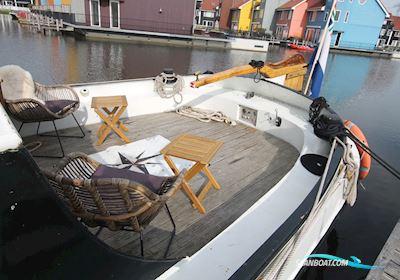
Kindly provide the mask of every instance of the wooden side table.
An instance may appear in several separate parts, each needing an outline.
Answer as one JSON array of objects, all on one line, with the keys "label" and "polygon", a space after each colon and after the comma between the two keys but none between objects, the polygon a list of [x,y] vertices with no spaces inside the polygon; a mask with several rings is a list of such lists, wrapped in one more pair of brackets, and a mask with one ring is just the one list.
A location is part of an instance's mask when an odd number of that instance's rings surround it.
[{"label": "wooden side table", "polygon": [[[125,110],[128,104],[127,101],[126,96],[102,96],[100,97],[93,97],[92,100],[91,106],[99,116],[104,122],[99,129],[97,135],[99,137],[97,145],[101,145],[111,130],[113,130],[124,142],[129,143],[130,141],[124,133],[128,131],[127,127],[120,121],[120,117]],[[109,108],[114,108],[110,111]]]},{"label": "wooden side table", "polygon": [[[186,173],[182,185],[183,189],[187,194],[195,207],[197,208],[200,213],[205,214],[205,209],[201,203],[207,193],[212,186],[216,189],[220,189],[220,186],[208,168],[210,162],[223,143],[224,142],[209,139],[202,137],[186,134],[184,134],[179,136],[168,145],[161,151],[166,161],[172,170],[176,175],[180,172],[170,157],[172,156],[196,162]],[[206,186],[201,190],[200,194],[196,196],[188,183],[195,175],[201,171],[206,175],[209,180]]]}]

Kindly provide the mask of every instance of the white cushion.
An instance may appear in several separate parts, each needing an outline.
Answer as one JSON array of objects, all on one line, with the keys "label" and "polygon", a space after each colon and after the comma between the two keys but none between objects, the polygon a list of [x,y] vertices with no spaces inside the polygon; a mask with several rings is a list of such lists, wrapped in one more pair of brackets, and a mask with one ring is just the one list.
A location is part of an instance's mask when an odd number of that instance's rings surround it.
[{"label": "white cushion", "polygon": [[1,84],[1,88],[3,96],[5,100],[17,100],[27,98],[36,100],[40,101],[35,95],[35,86],[31,74],[20,67],[16,65],[8,65],[6,66],[0,67],[0,80],[4,80]]}]

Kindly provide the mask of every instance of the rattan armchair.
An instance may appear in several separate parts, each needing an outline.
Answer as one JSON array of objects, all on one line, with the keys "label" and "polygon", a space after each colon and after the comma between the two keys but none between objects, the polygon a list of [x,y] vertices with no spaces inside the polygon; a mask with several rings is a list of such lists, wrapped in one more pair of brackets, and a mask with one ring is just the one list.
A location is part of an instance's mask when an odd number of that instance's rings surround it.
[{"label": "rattan armchair", "polygon": [[53,188],[57,194],[68,206],[74,215],[80,218],[83,223],[90,227],[100,227],[96,235],[105,227],[112,231],[123,230],[133,231],[140,233],[141,256],[144,256],[143,241],[143,230],[156,216],[164,206],[173,226],[173,230],[164,256],[166,257],[174,235],[176,226],[166,203],[169,198],[177,191],[183,179],[183,175],[184,171],[179,175],[175,177],[166,177],[157,194],[148,188],[134,181],[118,178],[111,178],[91,179],[93,174],[100,164],[82,153],[73,153],[64,158],[61,162],[57,171],[53,172],[43,170]]},{"label": "rattan armchair", "polygon": [[[61,158],[65,155],[62,143],[60,137],[80,138],[85,137],[85,134],[73,113],[79,108],[80,103],[79,98],[75,91],[71,87],[64,85],[47,86],[34,82],[35,91],[34,92],[36,99],[30,98],[12,99],[5,99],[2,93],[1,84],[2,81],[0,79],[0,99],[1,103],[9,115],[21,122],[18,132],[20,132],[25,123],[38,123],[36,134],[40,136],[57,137],[61,151],[61,156],[52,156],[46,155],[42,157],[52,157]],[[79,128],[81,133],[81,136],[69,135],[60,135],[55,124],[55,120],[64,118],[71,115]],[[45,122],[51,120],[56,134],[40,134],[39,131],[41,122]],[[41,155],[33,155],[37,157]]]}]

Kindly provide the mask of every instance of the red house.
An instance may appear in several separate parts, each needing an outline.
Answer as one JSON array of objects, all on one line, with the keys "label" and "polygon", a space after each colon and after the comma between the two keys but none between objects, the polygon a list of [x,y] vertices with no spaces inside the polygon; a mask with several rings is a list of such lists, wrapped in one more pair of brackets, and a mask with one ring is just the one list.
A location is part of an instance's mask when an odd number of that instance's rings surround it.
[{"label": "red house", "polygon": [[312,7],[320,3],[320,0],[290,0],[276,9],[276,23],[275,36],[279,39],[286,39],[291,37],[301,39],[305,31],[306,26],[307,22],[307,10]]},{"label": "red house", "polygon": [[194,20],[195,0],[139,0],[85,0],[85,11],[87,24],[96,27],[156,32],[179,34],[188,35],[192,34]]}]

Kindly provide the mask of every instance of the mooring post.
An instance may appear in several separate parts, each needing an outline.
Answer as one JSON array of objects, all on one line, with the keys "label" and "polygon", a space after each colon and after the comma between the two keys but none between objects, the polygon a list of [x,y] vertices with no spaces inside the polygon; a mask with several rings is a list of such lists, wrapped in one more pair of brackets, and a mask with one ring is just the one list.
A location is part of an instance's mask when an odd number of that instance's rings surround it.
[{"label": "mooring post", "polygon": [[40,23],[40,16],[38,16],[37,19],[38,32],[42,31],[41,30]]}]

